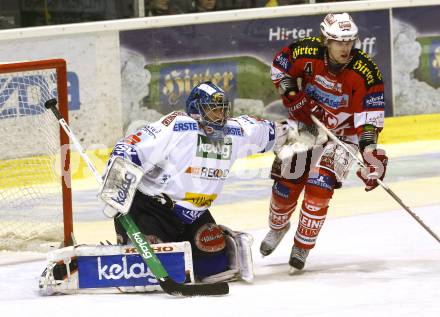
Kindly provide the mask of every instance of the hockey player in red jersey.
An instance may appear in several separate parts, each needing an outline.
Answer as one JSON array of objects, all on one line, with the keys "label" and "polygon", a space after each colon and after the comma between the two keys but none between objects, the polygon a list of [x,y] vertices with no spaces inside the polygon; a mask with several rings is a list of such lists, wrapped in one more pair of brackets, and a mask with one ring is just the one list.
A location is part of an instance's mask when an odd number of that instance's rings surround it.
[{"label": "hockey player in red jersey", "polygon": [[[305,38],[284,47],[276,54],[271,67],[271,79],[278,90],[291,119],[297,120],[312,128],[311,113],[316,117],[342,141],[361,154],[368,170],[358,170],[357,174],[365,184],[365,190],[369,191],[378,186],[377,179],[383,180],[386,171],[387,157],[384,151],[377,148],[378,133],[382,130],[384,121],[384,87],[381,73],[377,66],[366,53],[355,47],[358,37],[358,28],[348,13],[328,14],[320,25],[321,36]],[[320,230],[325,220],[334,189],[339,188],[346,177],[353,160],[342,147],[330,141],[319,148],[311,148],[305,153],[293,153],[286,172],[285,161],[277,157],[272,166],[271,176],[274,180],[270,205],[269,222],[270,230],[261,243],[260,252],[265,256],[270,254],[275,249],[290,227],[290,218],[297,205],[298,198],[303,190],[304,196],[299,213],[299,220],[289,261],[292,272],[303,268],[310,250],[314,247]],[[296,173],[302,168],[304,173]]]}]

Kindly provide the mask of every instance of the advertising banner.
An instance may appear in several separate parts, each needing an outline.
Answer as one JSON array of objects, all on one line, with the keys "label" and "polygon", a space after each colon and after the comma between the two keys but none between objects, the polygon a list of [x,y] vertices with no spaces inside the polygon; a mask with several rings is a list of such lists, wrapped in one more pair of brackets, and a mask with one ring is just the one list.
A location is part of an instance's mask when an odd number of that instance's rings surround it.
[{"label": "advertising banner", "polygon": [[[269,71],[272,60],[277,51],[286,45],[301,38],[311,36],[319,36],[319,25],[325,16],[319,15],[276,18],[243,21],[181,26],[156,29],[145,29],[125,31],[120,32],[122,82],[123,114],[138,119],[151,120],[170,111],[183,109],[185,100],[193,86],[202,80],[210,80],[220,85],[235,101],[234,107],[245,113],[268,117],[284,115],[280,99],[270,80]],[[389,17],[389,10],[379,10],[352,14],[360,30],[361,46],[376,62],[384,75],[386,91],[386,115],[392,115],[392,107]],[[134,69],[138,70],[136,75],[127,72]]]},{"label": "advertising banner", "polygon": [[[69,120],[73,131],[86,149],[92,146],[99,145],[99,147],[111,147],[122,135],[122,131],[119,102],[120,98],[119,46],[117,32],[104,33],[94,33],[48,37],[19,39],[5,41],[1,41],[0,59],[3,63],[21,61],[28,61],[57,58],[66,59],[68,74],[68,93],[70,116]],[[3,99],[0,103],[0,112],[9,111]],[[0,85],[0,95],[7,95],[7,85]],[[32,147],[31,143],[23,147]],[[28,134],[33,135],[30,129]]]},{"label": "advertising banner", "polygon": [[396,115],[404,115],[430,113],[440,113],[440,31],[438,19],[440,15],[440,6],[426,6],[428,7],[402,8],[393,10],[393,27],[394,57],[393,69],[395,100],[395,106],[394,110]]}]

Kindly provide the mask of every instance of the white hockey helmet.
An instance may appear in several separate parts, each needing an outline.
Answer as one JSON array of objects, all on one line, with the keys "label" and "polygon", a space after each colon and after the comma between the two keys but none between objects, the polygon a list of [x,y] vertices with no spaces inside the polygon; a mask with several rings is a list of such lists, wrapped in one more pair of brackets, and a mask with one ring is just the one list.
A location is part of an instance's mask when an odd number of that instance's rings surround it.
[{"label": "white hockey helmet", "polygon": [[351,16],[347,13],[335,14],[330,13],[326,15],[323,21],[320,25],[321,32],[324,39],[324,44],[327,44],[327,40],[329,39],[337,41],[356,41],[358,38],[358,28],[354,22]]}]

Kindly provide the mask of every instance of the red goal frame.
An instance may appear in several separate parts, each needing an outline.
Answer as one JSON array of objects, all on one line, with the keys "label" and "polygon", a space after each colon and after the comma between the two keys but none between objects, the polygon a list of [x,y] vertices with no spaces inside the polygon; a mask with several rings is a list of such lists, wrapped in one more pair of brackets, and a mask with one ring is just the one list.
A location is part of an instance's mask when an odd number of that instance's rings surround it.
[{"label": "red goal frame", "polygon": [[[0,64],[0,74],[9,73],[49,69],[55,69],[57,76],[57,96],[59,111],[68,124],[68,99],[67,76],[67,70],[66,61],[63,59],[48,59],[44,60],[23,62],[17,62]],[[61,178],[62,190],[63,212],[64,234],[64,246],[73,245],[73,226],[72,203],[71,181],[70,164],[70,145],[69,138],[62,128],[60,126],[60,144],[62,147],[63,151],[61,151]]]}]

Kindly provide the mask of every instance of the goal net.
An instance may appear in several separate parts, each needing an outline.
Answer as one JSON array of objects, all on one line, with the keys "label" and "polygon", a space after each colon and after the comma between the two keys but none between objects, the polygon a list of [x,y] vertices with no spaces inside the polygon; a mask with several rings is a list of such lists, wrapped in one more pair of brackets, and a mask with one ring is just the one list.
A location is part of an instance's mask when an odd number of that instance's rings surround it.
[{"label": "goal net", "polygon": [[69,142],[53,114],[43,106],[46,101],[53,98],[58,99],[58,108],[67,121],[67,88],[66,65],[64,59],[49,60],[4,64],[0,64],[0,209],[0,250],[22,250],[43,252],[52,248],[70,244],[72,229],[72,215],[69,166],[70,162]]}]

